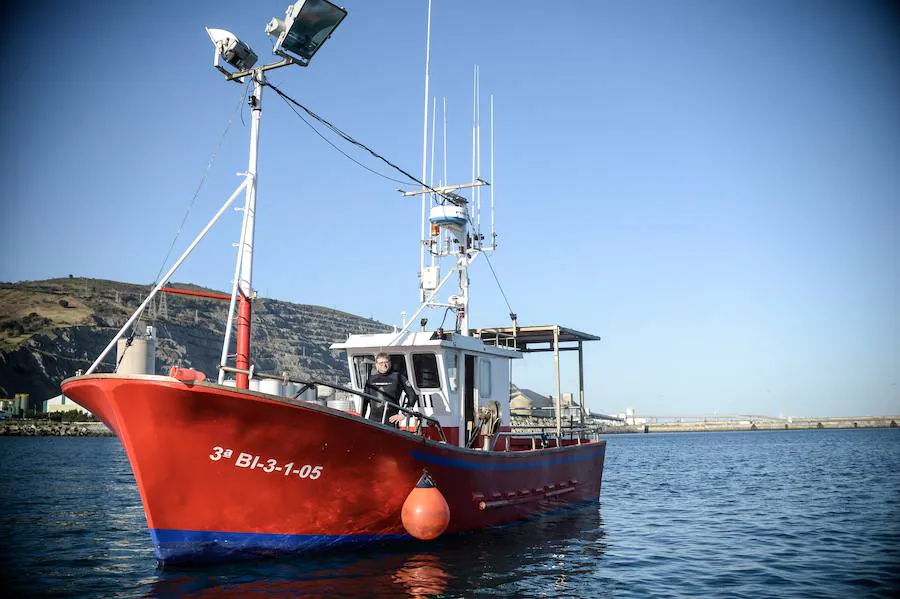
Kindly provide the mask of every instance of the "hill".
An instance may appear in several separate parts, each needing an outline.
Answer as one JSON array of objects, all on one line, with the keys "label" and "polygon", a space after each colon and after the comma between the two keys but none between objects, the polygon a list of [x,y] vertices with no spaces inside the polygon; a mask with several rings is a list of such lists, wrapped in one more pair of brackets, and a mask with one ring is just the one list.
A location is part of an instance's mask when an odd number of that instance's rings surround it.
[{"label": "hill", "polygon": [[[0,396],[8,397],[15,393],[29,393],[33,407],[58,394],[60,382],[80,369],[87,369],[149,293],[151,287],[105,280],[72,277],[61,279],[0,284]],[[389,325],[329,308],[260,298],[255,303],[251,361],[259,371],[320,379],[333,382],[348,382],[349,376],[345,359],[329,349],[330,343],[345,340],[349,333],[390,331]],[[174,365],[198,369],[210,377],[215,376],[221,352],[228,302],[162,293],[147,309],[137,325],[142,328],[151,324],[156,327],[158,338],[156,372],[162,374]],[[115,355],[113,350],[97,371],[109,372],[113,370]],[[177,288],[212,291],[188,284],[171,284]]]}]

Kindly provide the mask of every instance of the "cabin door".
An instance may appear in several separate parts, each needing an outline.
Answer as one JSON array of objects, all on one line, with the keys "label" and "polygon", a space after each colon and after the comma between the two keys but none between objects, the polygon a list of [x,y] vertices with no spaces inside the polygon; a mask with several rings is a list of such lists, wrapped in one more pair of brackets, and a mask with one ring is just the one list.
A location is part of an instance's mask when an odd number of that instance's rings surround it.
[{"label": "cabin door", "polygon": [[463,392],[464,420],[465,424],[464,428],[465,434],[461,436],[461,442],[464,437],[464,444],[468,444],[475,426],[475,372],[476,360],[474,355],[465,355],[464,370],[464,387]]}]

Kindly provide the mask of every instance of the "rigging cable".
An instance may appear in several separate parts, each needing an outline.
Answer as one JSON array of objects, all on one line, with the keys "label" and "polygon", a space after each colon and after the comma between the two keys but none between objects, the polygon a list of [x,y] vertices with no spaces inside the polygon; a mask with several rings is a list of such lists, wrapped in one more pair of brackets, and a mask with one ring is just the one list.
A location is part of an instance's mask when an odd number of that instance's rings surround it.
[{"label": "rigging cable", "polygon": [[[487,252],[481,251],[485,258],[496,283],[509,310],[511,319],[515,313],[511,307],[508,299],[490,260]],[[477,230],[469,214],[467,212],[467,219],[473,230],[473,232]],[[482,237],[481,232],[475,233],[480,237]]]},{"label": "rigging cable", "polygon": [[[265,81],[265,85],[273,89],[278,95],[284,99],[296,114],[322,138],[340,152],[351,160],[367,170],[392,181],[403,183],[375,171],[353,159],[328,140],[293,108],[293,106],[299,107],[312,118],[320,122],[337,135],[352,144],[364,149],[372,155],[425,189],[445,199],[450,199],[445,193],[441,193],[391,162],[367,146],[358,141],[325,119],[321,117],[283,92],[277,86]],[[496,283],[511,314],[514,314],[507,297],[486,252],[483,253]],[[469,214],[466,218],[472,227],[473,232],[477,230]]]},{"label": "rigging cable", "polygon": [[[325,119],[321,117],[283,92],[277,87],[268,81],[264,84],[271,88],[288,103],[300,108],[312,118],[318,121],[344,140],[365,150],[372,155],[425,189],[448,200],[445,193],[440,192],[419,180],[419,179],[388,160],[364,144],[358,141]],[[313,127],[315,131],[333,147],[356,163],[370,171],[389,180],[400,183],[405,183],[405,181],[400,181],[379,173],[360,163],[346,154],[325,138]]]},{"label": "rigging cable", "polygon": [[496,283],[507,306],[509,310],[511,315],[515,313],[511,307],[503,288],[498,278],[491,262],[486,252],[481,252],[483,253]]},{"label": "rigging cable", "polygon": [[[288,97],[284,95],[275,87],[267,83],[271,87],[284,99],[288,106],[308,127],[333,148],[348,159],[364,169],[378,176],[390,181],[403,184],[407,181],[396,179],[375,170],[360,162],[342,150],[327,138],[298,112],[292,104],[293,100],[288,99]],[[301,106],[304,110],[308,110]]]},{"label": "rigging cable", "polygon": [[198,185],[167,253],[155,278],[153,285],[155,286],[162,274],[165,267],[192,209],[194,204],[204,185],[207,177],[217,157],[223,142],[229,131],[234,120],[235,113],[242,108],[243,103],[249,88],[249,83],[243,91],[239,101],[232,113],[231,117],[208,162],[207,167]]},{"label": "rigging cable", "polygon": [[[207,165],[206,170],[201,178],[164,259],[153,282],[150,286],[151,290],[155,287],[159,280],[196,201],[205,183],[206,179],[216,160],[222,144],[234,121],[235,115],[242,106],[250,87],[248,83],[241,95],[221,136],[216,145]],[[114,371],[117,371],[128,350],[131,346],[141,319],[137,318],[133,324],[124,349],[115,366]],[[151,310],[151,323],[155,323],[156,319],[155,310]]]}]

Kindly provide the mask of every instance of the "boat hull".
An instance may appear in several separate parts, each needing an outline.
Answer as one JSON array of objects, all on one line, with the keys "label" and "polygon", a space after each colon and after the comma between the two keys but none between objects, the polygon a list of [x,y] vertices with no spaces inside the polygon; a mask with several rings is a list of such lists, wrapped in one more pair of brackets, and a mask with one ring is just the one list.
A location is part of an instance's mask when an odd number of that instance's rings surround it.
[{"label": "boat hull", "polygon": [[459,448],[323,406],[207,383],[182,381],[162,376],[91,375],[69,378],[62,384],[64,394],[96,414],[117,434],[124,447],[138,486],[157,557],[163,563],[221,560],[242,556],[294,553],[353,546],[409,537],[399,517],[404,502],[426,468],[451,508],[447,533],[470,531],[532,517],[569,505],[598,500],[606,441],[592,441],[555,448],[526,451],[488,452]]}]

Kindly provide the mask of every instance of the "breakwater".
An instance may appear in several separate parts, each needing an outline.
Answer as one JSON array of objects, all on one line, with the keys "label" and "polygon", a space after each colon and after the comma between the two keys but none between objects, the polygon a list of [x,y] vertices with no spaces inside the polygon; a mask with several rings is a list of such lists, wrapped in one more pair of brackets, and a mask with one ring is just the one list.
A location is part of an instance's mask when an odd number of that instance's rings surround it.
[{"label": "breakwater", "polygon": [[[900,415],[894,416],[879,416],[741,420],[710,420],[683,422],[652,422],[636,424],[612,424],[605,422],[594,422],[603,434],[634,433],[713,432],[780,430],[851,429],[900,428]],[[115,436],[102,422],[58,422],[28,419],[12,419],[0,422],[0,436]],[[513,415],[511,424],[514,431],[542,429],[549,431],[555,430],[556,422],[553,418],[532,418]],[[570,422],[567,418],[562,425],[569,426]]]},{"label": "breakwater", "polygon": [[779,430],[847,429],[896,428],[900,425],[900,416],[866,416],[811,418],[727,420],[698,420],[679,422],[651,422],[617,425],[606,425],[602,427],[604,433],[661,433],[684,432],[713,432]]},{"label": "breakwater", "polygon": [[58,422],[43,420],[21,419],[12,419],[0,422],[0,436],[88,436],[92,437],[109,436],[115,436],[102,422]]}]

